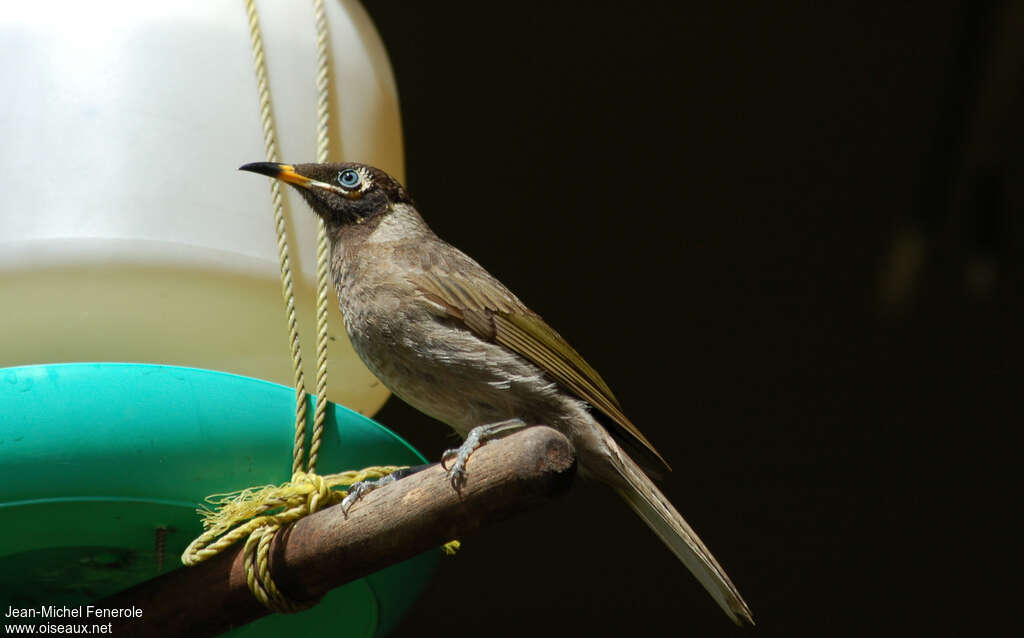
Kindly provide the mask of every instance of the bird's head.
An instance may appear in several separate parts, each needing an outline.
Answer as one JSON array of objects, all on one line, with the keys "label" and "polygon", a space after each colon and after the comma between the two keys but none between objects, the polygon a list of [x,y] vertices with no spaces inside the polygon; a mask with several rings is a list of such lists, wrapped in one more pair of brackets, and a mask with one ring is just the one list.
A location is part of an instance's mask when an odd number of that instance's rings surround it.
[{"label": "bird's head", "polygon": [[391,211],[397,203],[412,204],[411,198],[400,183],[382,170],[364,164],[354,163],[297,164],[293,165],[268,162],[259,162],[243,165],[239,169],[269,176],[290,184],[298,190],[316,214],[323,220],[329,232],[339,230],[347,226],[361,224]]}]

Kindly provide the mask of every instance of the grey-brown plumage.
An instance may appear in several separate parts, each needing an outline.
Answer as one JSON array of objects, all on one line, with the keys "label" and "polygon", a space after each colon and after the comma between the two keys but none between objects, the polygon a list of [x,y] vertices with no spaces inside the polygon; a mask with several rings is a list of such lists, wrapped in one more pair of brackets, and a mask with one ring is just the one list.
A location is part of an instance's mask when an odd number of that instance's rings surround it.
[{"label": "grey-brown plumage", "polygon": [[734,621],[753,623],[749,609],[724,571],[692,529],[647,476],[668,467],[653,446],[629,420],[604,380],[565,340],[474,260],[437,237],[422,219],[405,189],[385,172],[357,163],[283,165],[259,162],[241,167],[293,184],[325,223],[331,245],[331,267],[350,342],[369,369],[396,395],[423,412],[451,426],[464,438],[477,427],[511,420],[550,425],[565,434],[576,448],[582,473],[614,488],[697,578]]}]

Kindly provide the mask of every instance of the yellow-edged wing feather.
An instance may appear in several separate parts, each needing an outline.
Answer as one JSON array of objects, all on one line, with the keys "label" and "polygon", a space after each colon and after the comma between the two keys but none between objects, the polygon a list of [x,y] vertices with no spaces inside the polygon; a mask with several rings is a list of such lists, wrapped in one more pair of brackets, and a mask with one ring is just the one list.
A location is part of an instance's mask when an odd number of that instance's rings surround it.
[{"label": "yellow-edged wing feather", "polygon": [[[604,380],[569,344],[538,315],[530,310],[499,282],[468,257],[460,255],[468,263],[448,265],[461,268],[433,268],[411,275],[410,279],[430,300],[442,306],[450,316],[459,320],[481,337],[504,346],[531,361],[563,387],[607,416],[620,429],[619,433],[655,457],[666,469],[670,469],[666,461],[621,410],[621,406]],[[475,273],[471,283],[462,272],[467,269]]]}]

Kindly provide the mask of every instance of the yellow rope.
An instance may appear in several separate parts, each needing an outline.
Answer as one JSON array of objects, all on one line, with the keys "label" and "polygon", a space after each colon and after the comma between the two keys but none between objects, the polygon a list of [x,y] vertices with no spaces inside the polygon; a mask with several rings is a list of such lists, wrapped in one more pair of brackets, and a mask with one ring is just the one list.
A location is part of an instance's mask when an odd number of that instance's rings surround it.
[{"label": "yellow rope", "polygon": [[[399,466],[378,466],[322,476],[315,473],[326,415],[329,283],[329,244],[324,225],[320,220],[317,238],[317,340],[316,409],[306,470],[302,472],[305,440],[306,396],[282,196],[279,181],[271,180],[271,191],[280,266],[296,392],[295,433],[291,481],[278,486],[247,488],[233,493],[211,496],[206,499],[209,505],[198,508],[205,531],[188,546],[181,558],[185,565],[192,566],[216,555],[243,538],[247,538],[244,549],[247,583],[253,595],[271,610],[284,613],[301,611],[317,603],[290,600],[277,588],[269,572],[268,557],[271,542],[281,527],[342,500],[348,493],[335,487],[383,477],[403,468]],[[330,72],[327,21],[323,0],[313,0],[317,41],[317,162],[326,162],[329,148],[329,82]],[[267,161],[278,162],[277,145],[261,31],[254,0],[245,0],[256,76]],[[454,554],[460,545],[457,540],[443,545],[445,554]]]},{"label": "yellow rope", "polygon": [[[329,279],[329,244],[324,221],[318,217],[317,248],[317,341],[316,406],[313,431],[307,466],[307,472],[314,472],[318,458],[327,406],[327,386]],[[317,94],[317,163],[327,162],[329,149],[329,82],[330,72],[327,21],[323,0],[313,0],[317,41],[317,74],[316,78]]]},{"label": "yellow rope", "polygon": [[347,495],[347,490],[334,490],[336,486],[384,477],[402,466],[376,466],[327,475],[300,472],[293,475],[290,481],[279,486],[271,485],[208,496],[205,501],[210,505],[200,507],[198,511],[205,531],[189,545],[181,560],[187,565],[193,565],[214,556],[259,528],[274,522],[286,523],[340,501]]},{"label": "yellow rope", "polygon": [[[328,242],[322,222],[318,234],[317,256],[318,270],[317,321],[317,402],[312,439],[306,471],[302,471],[305,439],[306,400],[301,349],[297,326],[293,281],[280,182],[272,180],[271,191],[280,267],[296,393],[295,428],[292,479],[283,485],[246,489],[232,494],[211,496],[207,500],[212,507],[203,507],[199,510],[206,531],[191,543],[182,556],[183,564],[194,565],[214,556],[246,536],[245,557],[249,587],[257,598],[275,611],[298,611],[306,606],[284,598],[270,577],[266,558],[270,542],[280,527],[343,499],[347,492],[334,487],[387,476],[400,466],[375,467],[325,476],[315,474],[327,408],[328,280]],[[253,0],[245,0],[267,161],[279,162],[264,50],[258,14]],[[313,0],[317,38],[317,89],[318,93],[317,160],[326,161],[329,144],[329,70],[327,21],[323,0]]]},{"label": "yellow rope", "polygon": [[[280,182],[276,180],[271,180],[272,201],[282,285],[282,293],[286,308],[289,342],[293,365],[294,383],[296,391],[294,452],[293,459],[293,473],[301,470],[305,434],[306,400],[301,349],[297,326],[293,283]],[[261,30],[254,0],[245,0],[249,26],[254,68],[256,74],[261,120],[264,137],[266,159],[270,162],[279,162],[276,137]]]}]

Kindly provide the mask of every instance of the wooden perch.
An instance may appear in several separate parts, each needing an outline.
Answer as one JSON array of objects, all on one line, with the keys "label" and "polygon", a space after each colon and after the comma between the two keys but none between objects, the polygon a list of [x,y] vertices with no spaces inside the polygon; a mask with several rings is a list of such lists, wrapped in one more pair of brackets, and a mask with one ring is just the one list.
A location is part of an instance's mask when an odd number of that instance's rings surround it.
[{"label": "wooden perch", "polygon": [[[452,488],[446,471],[436,464],[368,494],[352,507],[346,519],[336,505],[299,520],[277,535],[270,552],[270,570],[279,588],[294,600],[316,600],[329,590],[409,558],[548,500],[568,487],[575,472],[575,453],[566,438],[549,427],[534,427],[483,446],[473,454],[467,465],[467,482],[458,493]],[[112,633],[137,636],[212,636],[247,623],[270,613],[252,595],[247,586],[240,542],[219,556],[191,568],[182,567],[95,603],[98,608],[140,607],[143,617],[115,621]]]}]

